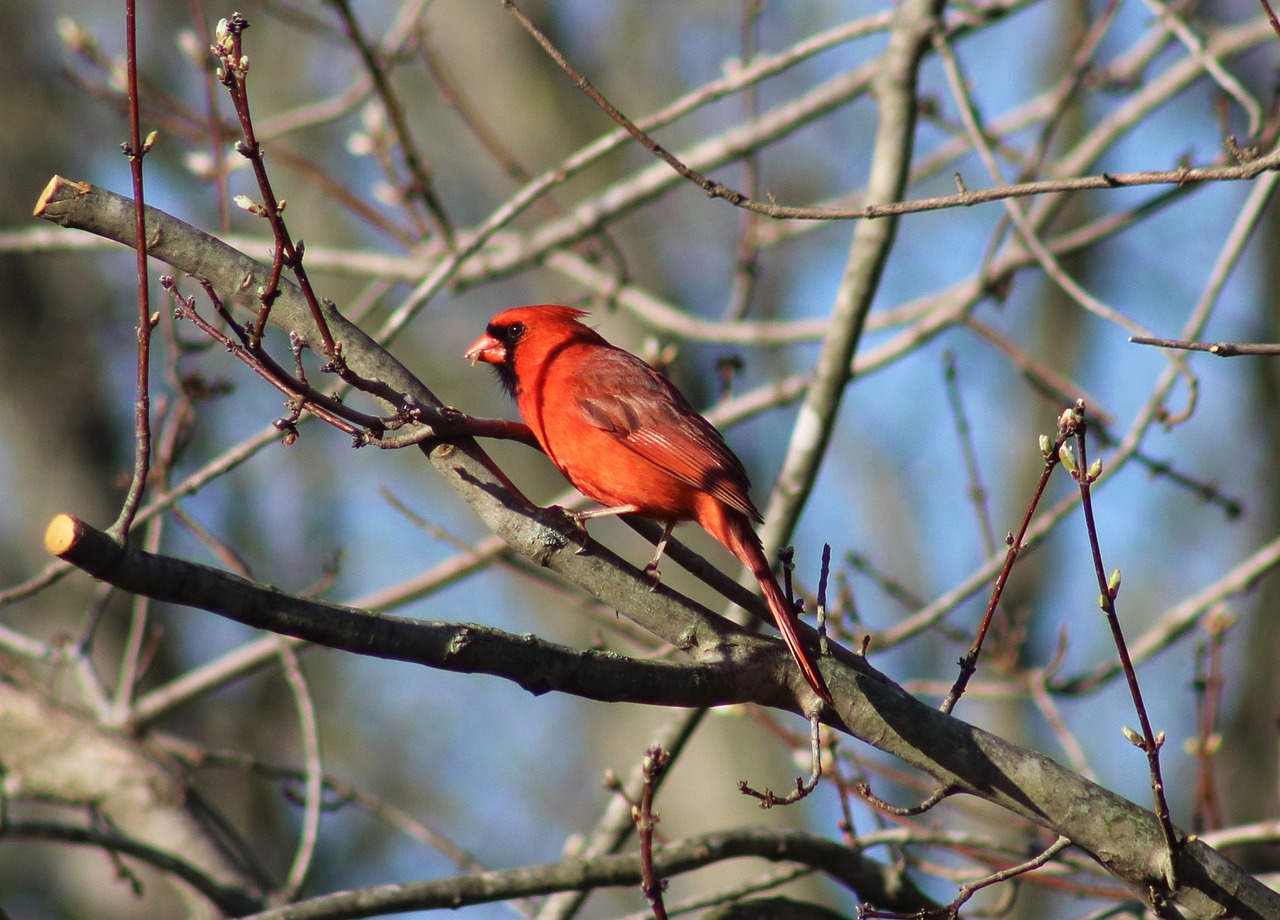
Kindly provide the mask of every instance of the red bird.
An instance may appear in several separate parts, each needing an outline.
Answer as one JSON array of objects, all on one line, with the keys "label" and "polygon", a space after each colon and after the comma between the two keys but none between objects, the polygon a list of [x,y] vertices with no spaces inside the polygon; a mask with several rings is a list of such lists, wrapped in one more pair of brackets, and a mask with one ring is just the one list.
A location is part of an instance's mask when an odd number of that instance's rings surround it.
[{"label": "red bird", "polygon": [[578,320],[586,312],[567,307],[546,305],[512,308],[496,315],[464,355],[472,362],[491,363],[544,452],[578,490],[604,507],[575,515],[579,519],[631,513],[665,522],[666,528],[648,570],[653,575],[673,526],[693,520],[743,562],[757,579],[779,631],[809,685],[825,702],[832,702],[829,689],[798,637],[795,612],[783,594],[752,525],[763,520],[748,496],[749,480],[742,464],[718,432],[668,380],[635,355],[614,346]]}]

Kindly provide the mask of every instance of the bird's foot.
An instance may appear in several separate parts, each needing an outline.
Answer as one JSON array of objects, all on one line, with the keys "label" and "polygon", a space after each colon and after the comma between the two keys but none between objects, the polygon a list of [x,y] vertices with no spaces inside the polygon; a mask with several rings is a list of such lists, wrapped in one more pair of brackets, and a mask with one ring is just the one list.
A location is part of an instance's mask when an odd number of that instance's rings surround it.
[{"label": "bird's foot", "polygon": [[564,508],[558,505],[553,505],[546,510],[550,511],[557,512],[573,524],[576,529],[586,534],[586,521],[590,516],[588,513]]},{"label": "bird's foot", "polygon": [[658,567],[657,560],[654,560],[645,566],[644,571],[651,581],[650,588],[651,592],[655,590],[661,582],[661,573]]},{"label": "bird's foot", "polygon": [[584,513],[564,508],[558,505],[552,505],[543,510],[549,514],[559,518],[563,521],[568,521],[574,531],[582,536],[575,554],[581,555],[587,552],[587,541],[589,537],[585,522],[587,518]]}]

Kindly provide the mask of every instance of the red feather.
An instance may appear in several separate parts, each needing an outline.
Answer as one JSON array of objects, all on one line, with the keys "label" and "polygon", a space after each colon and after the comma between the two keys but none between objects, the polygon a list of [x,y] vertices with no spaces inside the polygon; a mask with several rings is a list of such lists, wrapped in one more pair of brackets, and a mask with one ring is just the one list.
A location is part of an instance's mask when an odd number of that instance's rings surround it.
[{"label": "red feather", "polygon": [[799,639],[795,614],[772,573],[752,523],[763,520],[748,496],[749,482],[745,469],[719,433],[668,380],[635,355],[614,346],[578,320],[586,313],[562,305],[512,308],[496,315],[465,356],[494,365],[522,416],[548,457],[580,492],[605,507],[586,516],[632,512],[669,524],[694,520],[745,564],[757,579],[781,635],[809,685],[824,701],[831,702],[830,690]]}]

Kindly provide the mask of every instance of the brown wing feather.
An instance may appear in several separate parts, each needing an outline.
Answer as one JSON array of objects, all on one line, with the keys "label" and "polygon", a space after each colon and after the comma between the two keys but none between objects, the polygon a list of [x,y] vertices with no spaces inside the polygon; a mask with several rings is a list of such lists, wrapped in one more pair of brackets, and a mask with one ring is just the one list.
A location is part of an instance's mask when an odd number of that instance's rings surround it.
[{"label": "brown wing feather", "polygon": [[594,427],[612,434],[616,439],[677,479],[706,491],[754,521],[762,519],[748,497],[749,479],[740,461],[725,442],[720,432],[698,413],[674,385],[639,358],[623,350],[609,346],[598,350],[573,381],[572,394],[584,419]]}]

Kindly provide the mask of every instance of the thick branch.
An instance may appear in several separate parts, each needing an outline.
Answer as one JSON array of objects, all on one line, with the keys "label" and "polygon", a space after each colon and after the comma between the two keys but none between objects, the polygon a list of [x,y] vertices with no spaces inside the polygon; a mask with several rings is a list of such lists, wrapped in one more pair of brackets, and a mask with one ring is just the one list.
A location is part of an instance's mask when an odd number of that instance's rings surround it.
[{"label": "thick branch", "polygon": [[[746,700],[741,689],[749,684],[740,673],[688,663],[638,660],[607,652],[575,649],[478,625],[432,622],[366,611],[301,597],[208,566],[137,550],[123,550],[100,531],[67,515],[58,515],[47,530],[46,545],[52,553],[120,589],[170,603],[207,610],[249,626],[364,655],[409,662],[461,673],[482,673],[505,677],[537,696],[553,690],[605,701],[622,700],[668,706],[705,706]],[[785,655],[779,644],[759,639],[705,610],[701,615],[717,629],[725,644],[778,645],[778,657]]]}]

